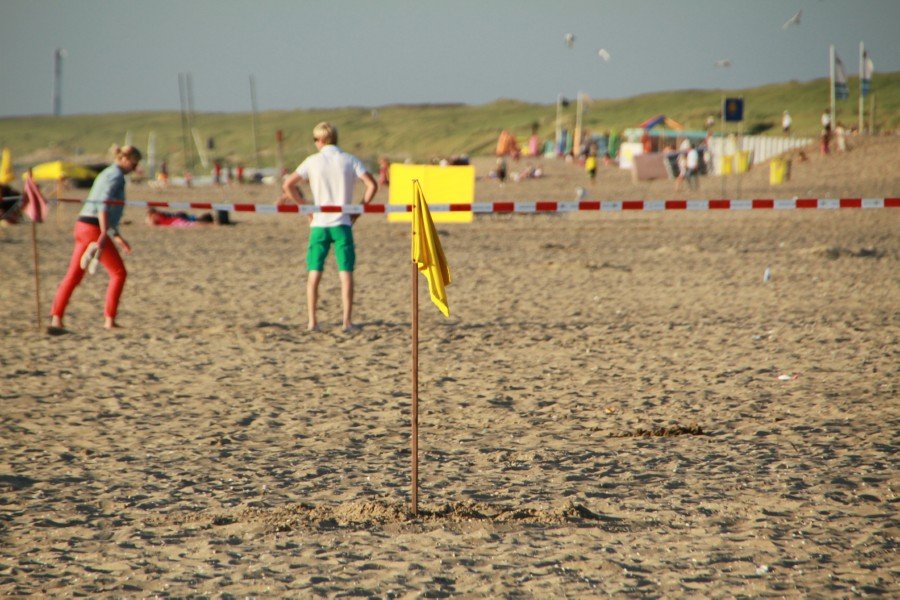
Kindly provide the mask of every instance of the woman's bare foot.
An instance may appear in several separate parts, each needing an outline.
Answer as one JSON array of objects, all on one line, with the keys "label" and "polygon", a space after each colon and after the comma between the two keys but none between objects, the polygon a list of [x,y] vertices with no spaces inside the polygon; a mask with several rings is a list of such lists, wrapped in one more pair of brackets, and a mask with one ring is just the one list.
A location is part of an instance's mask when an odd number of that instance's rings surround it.
[{"label": "woman's bare foot", "polygon": [[121,328],[116,322],[114,317],[105,317],[105,322],[104,327],[109,330]]}]

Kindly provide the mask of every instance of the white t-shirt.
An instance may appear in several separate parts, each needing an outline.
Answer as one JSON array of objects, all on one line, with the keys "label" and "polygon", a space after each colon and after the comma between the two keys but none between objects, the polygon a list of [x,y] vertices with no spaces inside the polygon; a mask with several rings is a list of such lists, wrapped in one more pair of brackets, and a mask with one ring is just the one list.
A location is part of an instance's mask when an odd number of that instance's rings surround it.
[{"label": "white t-shirt", "polygon": [[688,151],[686,159],[686,165],[689,170],[693,169],[697,169],[699,166],[699,154],[697,149],[693,148]]},{"label": "white t-shirt", "polygon": [[[346,206],[352,203],[355,182],[357,178],[361,178],[367,171],[363,163],[356,157],[344,152],[336,145],[326,145],[316,154],[309,156],[296,168],[296,173],[308,181],[311,188],[315,204],[319,206]],[[341,213],[315,213],[311,225],[315,227],[333,227],[343,225],[351,225],[350,215]]]}]

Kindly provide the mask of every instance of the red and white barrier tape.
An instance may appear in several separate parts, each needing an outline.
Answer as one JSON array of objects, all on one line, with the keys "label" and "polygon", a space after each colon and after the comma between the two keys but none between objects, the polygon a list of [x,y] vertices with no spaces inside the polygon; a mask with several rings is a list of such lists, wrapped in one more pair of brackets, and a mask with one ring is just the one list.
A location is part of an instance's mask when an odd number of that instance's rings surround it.
[{"label": "red and white barrier tape", "polygon": [[[429,204],[430,212],[472,212],[478,214],[503,213],[567,213],[583,211],[617,212],[628,211],[663,211],[682,210],[695,211],[718,210],[769,210],[871,208],[900,208],[900,198],[845,198],[833,199],[811,198],[794,198],[790,199],[733,199],[683,200],[624,200],[561,202],[553,201],[521,202],[497,202],[454,204]],[[147,208],[168,208],[176,210],[218,210],[238,212],[254,212],[263,214],[290,213],[310,214],[315,213],[378,214],[411,212],[411,205],[391,204],[379,204],[339,206],[289,205],[278,206],[274,205],[245,203],[226,204],[207,202],[107,201],[108,204],[114,204]],[[80,200],[60,198],[62,202],[84,202]]]}]

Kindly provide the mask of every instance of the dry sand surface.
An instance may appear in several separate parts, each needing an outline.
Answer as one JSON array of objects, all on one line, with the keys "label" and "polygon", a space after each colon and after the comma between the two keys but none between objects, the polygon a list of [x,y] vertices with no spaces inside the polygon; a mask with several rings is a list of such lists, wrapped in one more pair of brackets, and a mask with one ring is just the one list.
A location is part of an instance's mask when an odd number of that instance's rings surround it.
[{"label": "dry sand surface", "polygon": [[[128,208],[123,232],[134,248],[116,332],[101,329],[105,272],[85,278],[67,313],[68,334],[52,336],[36,329],[29,225],[0,229],[2,380],[0,391],[0,596],[113,597],[457,597],[585,598],[614,594],[654,597],[898,597],[897,461],[900,269],[900,213],[898,209],[483,216],[471,224],[438,226],[455,279],[449,290],[452,316],[446,320],[423,298],[420,332],[420,517],[407,516],[410,486],[410,333],[408,229],[369,215],[358,221],[357,332],[341,334],[338,281],[330,261],[321,288],[322,333],[305,332],[305,219],[295,215],[232,214],[236,226],[173,230],[146,227],[139,208]],[[875,140],[842,157],[811,157],[784,188],[769,189],[767,169],[757,168],[744,179],[742,197],[898,195],[897,141]],[[551,162],[546,179],[507,185],[478,181],[478,200],[571,200],[585,175],[574,166]],[[76,206],[68,205],[38,228],[43,313],[66,267]],[[133,185],[130,199],[273,201],[274,188],[159,190]],[[628,174],[602,170],[589,198],[673,198],[671,181],[632,185]],[[705,179],[697,197],[721,197],[720,180]]]}]

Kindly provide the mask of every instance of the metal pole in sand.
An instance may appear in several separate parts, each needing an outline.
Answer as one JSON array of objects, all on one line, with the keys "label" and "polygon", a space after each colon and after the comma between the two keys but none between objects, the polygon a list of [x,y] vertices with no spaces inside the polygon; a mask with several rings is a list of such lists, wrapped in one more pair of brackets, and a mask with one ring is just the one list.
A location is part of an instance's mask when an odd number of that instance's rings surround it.
[{"label": "metal pole in sand", "polygon": [[412,462],[411,487],[411,512],[412,516],[418,516],[418,270],[417,265],[414,260],[411,264],[412,304],[412,401],[411,430],[411,456]]},{"label": "metal pole in sand", "polygon": [[721,101],[721,107],[720,130],[721,139],[720,152],[721,156],[720,163],[721,192],[722,199],[726,197],[726,179],[724,163],[726,154],[725,155],[726,141],[726,123],[725,116],[726,112],[725,101],[725,96],[722,94]]},{"label": "metal pole in sand", "polygon": [[863,92],[864,70],[864,60],[865,52],[864,43],[860,41],[859,52],[859,88],[858,111],[858,130],[860,135],[862,135],[864,131],[864,103]]}]

